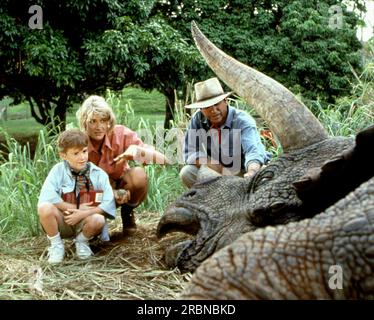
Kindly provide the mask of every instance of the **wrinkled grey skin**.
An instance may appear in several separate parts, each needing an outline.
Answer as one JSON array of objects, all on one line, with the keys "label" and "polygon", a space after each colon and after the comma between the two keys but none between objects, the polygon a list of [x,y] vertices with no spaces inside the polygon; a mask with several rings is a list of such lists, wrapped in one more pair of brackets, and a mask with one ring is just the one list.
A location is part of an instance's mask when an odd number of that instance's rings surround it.
[{"label": "wrinkled grey skin", "polygon": [[[181,297],[185,299],[374,299],[374,177],[350,194],[322,213],[313,218],[282,226],[262,228],[244,235],[232,244],[219,251],[198,268]],[[336,266],[342,270],[342,277],[338,279],[338,270]]]},{"label": "wrinkled grey skin", "polygon": [[[194,271],[201,263],[218,250],[230,244],[246,232],[268,225],[283,224],[303,219],[315,215],[322,210],[324,204],[318,207],[305,206],[297,196],[293,183],[305,175],[310,168],[318,167],[354,145],[354,139],[348,138],[332,138],[303,149],[284,154],[264,168],[252,179],[247,179],[236,177],[224,177],[208,179],[196,184],[172,204],[166,211],[164,217],[168,216],[171,212],[188,213],[194,217],[195,227],[190,233],[196,235],[194,240],[185,242],[169,249],[166,253],[166,260],[170,267],[178,266],[181,271]],[[179,224],[166,223],[162,218],[158,227],[159,237],[170,231],[185,231]]]}]

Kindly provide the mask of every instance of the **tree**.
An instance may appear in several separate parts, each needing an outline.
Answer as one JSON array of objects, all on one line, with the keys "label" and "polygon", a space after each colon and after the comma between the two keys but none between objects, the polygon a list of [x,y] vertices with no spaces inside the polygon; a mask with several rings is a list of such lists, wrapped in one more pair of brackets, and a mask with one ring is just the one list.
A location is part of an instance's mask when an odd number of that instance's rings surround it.
[{"label": "tree", "polygon": [[[43,9],[42,29],[31,29],[28,24],[37,25],[34,11],[29,14],[29,8],[35,4],[35,0],[3,0],[0,9],[0,97],[13,96],[15,104],[25,99],[30,103],[32,114],[38,122],[45,124],[52,122],[53,115],[58,117],[56,124],[65,120],[67,108],[75,101],[82,101],[83,95],[95,93],[100,94],[107,88],[118,90],[129,84],[137,84],[146,89],[157,89],[166,96],[166,125],[171,117],[171,111],[174,104],[174,92],[192,79],[203,80],[209,73],[193,44],[190,33],[190,22],[195,20],[207,36],[227,53],[276,79],[296,93],[300,92],[308,98],[318,98],[331,102],[337,97],[347,93],[352,76],[351,67],[360,72],[360,45],[354,33],[358,20],[355,14],[348,12],[342,0],[309,1],[305,0],[288,1],[284,0],[104,0],[67,0],[62,2],[50,0],[37,0],[38,5]],[[363,0],[355,0],[358,9],[362,10]],[[339,24],[339,17],[343,17],[343,23]]]},{"label": "tree", "polygon": [[[322,1],[300,0],[293,1],[283,0],[171,0],[159,1],[154,9],[168,18],[169,23],[186,37],[190,34],[190,21],[195,20],[201,29],[215,44],[226,52],[242,62],[255,68],[277,80],[296,93],[300,93],[307,98],[318,99],[332,103],[338,96],[347,94],[350,89],[350,81],[353,77],[352,68],[359,72],[361,67],[360,44],[356,36],[356,29],[359,22],[357,15],[352,12],[348,12],[344,0],[332,0]],[[364,10],[364,0],[350,1],[355,4],[358,10]]]},{"label": "tree", "polygon": [[[0,9],[0,99],[5,96],[13,97],[15,104],[25,99],[30,103],[33,117],[41,124],[50,124],[56,116],[55,125],[65,121],[67,108],[75,101],[81,102],[85,94],[100,94],[107,88],[121,91],[126,84],[137,84],[146,89],[156,89],[165,94],[169,105],[173,106],[174,90],[180,87],[195,71],[202,67],[202,60],[193,46],[185,42],[180,33],[171,27],[160,17],[150,15],[154,1],[84,0],[69,0],[65,1],[39,0],[38,4],[42,10],[42,20],[38,19],[37,11],[29,13],[29,8],[34,5],[34,1],[21,0],[17,1],[4,0]],[[42,29],[32,29],[38,22]]]}]

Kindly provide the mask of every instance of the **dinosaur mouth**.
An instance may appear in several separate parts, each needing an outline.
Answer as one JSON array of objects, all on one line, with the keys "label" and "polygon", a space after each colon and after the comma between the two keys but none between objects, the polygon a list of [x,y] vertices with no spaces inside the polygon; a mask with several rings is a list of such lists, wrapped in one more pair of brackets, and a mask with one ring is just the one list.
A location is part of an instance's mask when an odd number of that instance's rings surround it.
[{"label": "dinosaur mouth", "polygon": [[[156,234],[159,239],[163,238],[166,235],[173,232],[181,232],[195,236],[196,236],[201,228],[199,220],[196,215],[186,208],[181,206],[174,206],[167,209],[158,224]],[[170,268],[178,267],[181,269],[179,261],[186,250],[192,246],[195,241],[191,240],[186,240],[170,246],[166,251],[164,257],[166,265]]]},{"label": "dinosaur mouth", "polygon": [[174,232],[183,232],[192,235],[196,235],[200,228],[200,224],[199,220],[196,215],[192,213],[184,207],[173,207],[168,209],[167,209],[165,213],[162,217],[158,224],[156,233],[158,238],[160,239],[169,233]]}]

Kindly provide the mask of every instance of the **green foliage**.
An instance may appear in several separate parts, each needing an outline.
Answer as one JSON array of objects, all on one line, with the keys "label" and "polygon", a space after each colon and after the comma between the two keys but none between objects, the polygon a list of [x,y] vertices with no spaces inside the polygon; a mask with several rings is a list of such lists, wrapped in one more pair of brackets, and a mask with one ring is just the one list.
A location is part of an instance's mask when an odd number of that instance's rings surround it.
[{"label": "green foliage", "polygon": [[82,80],[83,72],[82,68],[79,64],[76,53],[71,51],[68,44],[68,39],[65,38],[60,30],[54,30],[47,22],[41,32],[27,32],[23,40],[23,49],[25,56],[21,68],[24,69],[24,73],[33,78],[41,78],[45,81],[50,81],[56,85],[49,87],[55,91],[47,93],[52,97],[58,96],[59,90],[65,88],[74,89],[75,83]]},{"label": "green foliage", "polygon": [[[194,68],[196,62],[199,58],[196,50],[184,42],[179,33],[169,26],[160,17],[155,17],[149,18],[147,22],[142,25],[138,25],[128,16],[122,16],[117,18],[113,29],[108,29],[96,38],[88,39],[83,45],[87,55],[87,67],[91,69],[97,77],[107,76],[105,72],[112,74],[123,72],[126,73],[116,79],[119,83],[116,88],[118,89],[128,82],[134,82],[146,89],[151,89],[155,88],[161,92],[165,92],[166,88],[177,88],[185,81],[188,75],[184,70]],[[126,75],[132,79],[127,78],[124,82],[122,77]]]},{"label": "green foliage", "polygon": [[[15,103],[25,100],[31,105],[33,117],[41,124],[49,123],[56,115],[64,122],[67,108],[75,102],[81,102],[85,94],[103,94],[107,88],[118,91],[128,84],[137,84],[147,90],[156,89],[166,96],[170,113],[165,116],[168,121],[174,105],[174,90],[180,90],[194,79],[203,79],[212,74],[204,64],[192,41],[190,33],[190,22],[195,19],[207,36],[225,51],[245,63],[251,65],[279,81],[296,93],[302,93],[306,98],[332,102],[338,97],[347,94],[352,77],[349,64],[360,74],[359,43],[355,35],[358,20],[355,14],[348,12],[342,0],[314,1],[299,0],[295,1],[276,0],[268,1],[185,0],[181,1],[145,0],[99,0],[84,1],[69,0],[62,2],[47,0],[37,1],[43,10],[43,30],[33,30],[28,27],[29,14],[27,9],[35,3],[30,0],[2,1],[0,12],[0,97],[9,96],[15,99]],[[344,21],[341,27],[333,29],[328,26],[334,13],[329,10],[333,4],[341,7]],[[358,9],[362,9],[363,0],[355,0]]]},{"label": "green foliage", "polygon": [[358,107],[355,103],[354,99],[344,101],[339,105],[330,105],[324,108],[320,107],[318,115],[319,120],[323,123],[329,134],[335,136],[353,136],[359,131],[373,124],[374,118],[374,103]]},{"label": "green foliage", "polygon": [[[176,1],[159,1],[157,10],[168,17],[173,27],[181,31],[186,38],[190,38],[190,23],[194,19],[208,38],[224,51],[240,61],[257,69],[280,82],[295,93],[300,93],[307,98],[333,102],[337,97],[349,94],[351,76],[350,65],[360,73],[360,44],[356,36],[358,18],[353,12],[348,12],[343,0],[313,1],[300,0],[296,1],[274,0],[269,1],[245,0],[226,1],[222,0],[186,0]],[[339,6],[343,19],[336,22],[332,5]],[[363,1],[353,1],[362,10]]]},{"label": "green foliage", "polygon": [[372,59],[374,55],[372,50],[371,58],[365,67],[363,72],[359,76],[355,74],[356,78],[352,86],[352,94],[348,96],[340,98],[335,105],[330,105],[326,108],[324,108],[316,101],[317,110],[315,112],[317,116],[331,135],[339,136],[340,135],[346,136],[353,135],[357,132],[373,124],[374,122],[374,102],[373,98],[374,94],[374,60]]},{"label": "green foliage", "polygon": [[166,95],[183,84],[193,72],[201,67],[202,61],[195,48],[185,42],[180,33],[168,25],[162,17],[150,15],[155,1],[127,1],[107,0],[97,1],[69,0],[62,2],[47,0],[37,2],[43,8],[43,28],[33,30],[28,27],[28,19],[32,16],[27,12],[33,2],[25,0],[19,0],[16,5],[14,1],[4,1],[0,9],[0,97],[9,96],[15,99],[15,104],[25,99],[31,104],[33,117],[42,124],[47,124],[56,116],[64,122],[67,108],[74,102],[81,102],[85,94],[103,94],[107,88],[120,91],[127,84],[138,84],[145,89],[156,89]]}]

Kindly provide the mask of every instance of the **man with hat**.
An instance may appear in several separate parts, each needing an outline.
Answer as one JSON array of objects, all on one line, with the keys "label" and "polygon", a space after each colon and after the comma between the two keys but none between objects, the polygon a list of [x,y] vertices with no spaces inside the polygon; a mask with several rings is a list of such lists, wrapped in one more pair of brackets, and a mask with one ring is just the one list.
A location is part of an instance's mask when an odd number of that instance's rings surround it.
[{"label": "man with hat", "polygon": [[180,176],[183,182],[187,187],[191,187],[196,181],[201,165],[205,165],[219,174],[226,175],[235,175],[247,177],[253,176],[261,167],[261,166],[269,161],[270,157],[269,153],[267,153],[258,133],[254,119],[246,113],[228,105],[227,98],[232,92],[225,93],[222,88],[221,84],[217,78],[212,78],[205,81],[196,83],[195,87],[196,103],[184,106],[187,108],[200,108],[192,117],[185,138],[184,153],[186,165],[181,169]]}]

